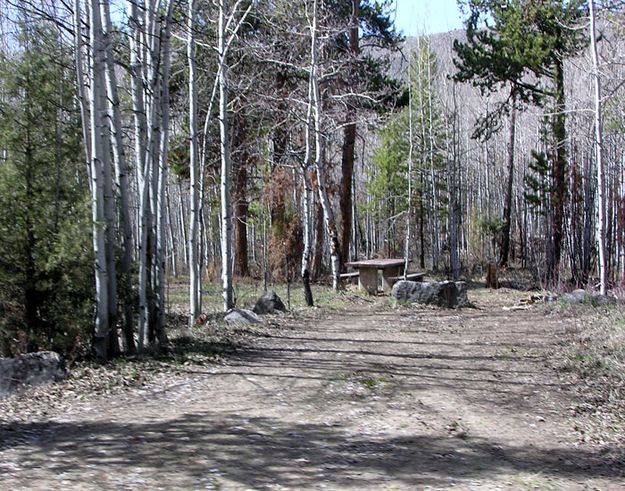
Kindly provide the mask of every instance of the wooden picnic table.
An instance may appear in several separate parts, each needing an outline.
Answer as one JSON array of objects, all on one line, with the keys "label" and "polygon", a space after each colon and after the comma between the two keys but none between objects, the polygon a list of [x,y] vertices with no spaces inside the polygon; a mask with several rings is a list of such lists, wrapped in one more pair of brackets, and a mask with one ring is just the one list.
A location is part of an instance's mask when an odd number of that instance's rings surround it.
[{"label": "wooden picnic table", "polygon": [[388,259],[374,259],[357,261],[345,263],[346,266],[359,270],[359,288],[366,291],[370,294],[378,294],[378,271],[382,271],[382,288],[385,293],[390,293],[394,282],[393,278],[402,275],[405,267],[405,260],[402,258],[392,258]]}]

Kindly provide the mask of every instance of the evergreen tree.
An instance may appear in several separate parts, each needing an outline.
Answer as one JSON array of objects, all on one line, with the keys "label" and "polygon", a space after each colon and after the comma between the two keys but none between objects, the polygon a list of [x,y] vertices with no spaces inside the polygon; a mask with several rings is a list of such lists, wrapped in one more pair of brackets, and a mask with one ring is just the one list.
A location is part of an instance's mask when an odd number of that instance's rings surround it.
[{"label": "evergreen tree", "polygon": [[74,107],[75,92],[69,54],[56,37],[56,32],[40,23],[23,23],[15,52],[4,56],[0,78],[2,97],[0,104],[0,147],[3,157],[0,167],[0,295],[0,305],[8,306],[3,317],[3,352],[10,352],[49,348],[65,351],[80,339],[84,342],[91,315],[92,278],[90,270],[89,221],[86,202],[86,179],[81,152],[79,120]]},{"label": "evergreen tree", "polygon": [[[584,33],[576,27],[585,15],[584,3],[580,0],[567,1],[557,0],[469,0],[460,2],[468,8],[469,17],[466,22],[467,43],[454,41],[454,48],[458,58],[455,62],[458,69],[455,78],[460,81],[470,80],[486,94],[498,91],[506,85],[509,89],[507,98],[498,104],[495,109],[479,119],[476,136],[488,137],[500,127],[502,116],[508,113],[520,103],[530,103],[543,106],[551,99],[553,116],[551,126],[553,141],[551,156],[552,205],[553,211],[551,246],[547,248],[547,281],[557,282],[563,237],[563,219],[566,194],[566,170],[567,166],[564,76],[564,59],[579,52],[586,44]],[[504,216],[504,236],[509,236],[510,220],[509,214],[511,195],[505,200],[508,204]],[[514,112],[512,112],[511,123],[512,133],[510,142],[514,141]],[[509,162],[509,179],[512,179],[512,155]],[[501,262],[506,264],[507,258],[502,257]]]}]

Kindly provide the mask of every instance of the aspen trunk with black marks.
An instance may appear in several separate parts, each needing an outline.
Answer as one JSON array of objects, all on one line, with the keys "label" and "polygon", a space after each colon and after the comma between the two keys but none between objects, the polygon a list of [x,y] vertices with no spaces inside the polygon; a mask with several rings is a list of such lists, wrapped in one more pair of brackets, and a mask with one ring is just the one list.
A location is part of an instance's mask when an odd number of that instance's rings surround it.
[{"label": "aspen trunk with black marks", "polygon": [[90,44],[89,69],[90,97],[89,123],[90,129],[92,216],[96,301],[96,311],[93,346],[97,358],[104,360],[109,359],[109,338],[111,330],[109,300],[109,280],[114,271],[110,271],[106,247],[107,239],[106,235],[105,186],[104,152],[108,150],[104,146],[102,137],[107,128],[102,128],[105,123],[102,104],[104,100],[103,95],[104,89],[102,75],[104,68],[104,49],[98,0],[91,0],[89,6]]},{"label": "aspen trunk with black marks", "polygon": [[190,172],[190,205],[188,241],[189,275],[190,280],[189,285],[190,298],[189,313],[190,311],[189,322],[192,327],[200,314],[200,290],[198,286],[201,281],[199,266],[200,261],[198,244],[199,236],[199,189],[201,176],[199,174],[197,130],[197,105],[195,43],[194,31],[196,22],[195,2],[191,0],[189,4],[187,16],[188,41],[187,46],[187,53],[189,76],[188,84],[189,96],[189,136],[190,154],[189,158]]},{"label": "aspen trunk with black marks", "polygon": [[109,272],[108,281],[109,336],[108,347],[108,358],[119,356],[120,350],[117,329],[117,310],[118,304],[116,262],[115,247],[117,243],[117,225],[116,200],[114,194],[112,168],[110,160],[110,149],[111,145],[110,138],[109,123],[106,109],[107,101],[104,75],[100,73],[101,97],[101,116],[102,120],[100,126],[102,130],[102,158],[101,162],[103,171],[104,211],[105,226],[106,228],[105,241],[107,268]]},{"label": "aspen trunk with black marks", "polygon": [[408,105],[409,117],[408,124],[409,136],[408,157],[407,178],[408,188],[406,222],[405,244],[404,251],[404,280],[407,280],[408,270],[410,259],[410,246],[412,239],[412,232],[411,223],[413,204],[412,194],[413,162],[414,139],[413,116],[413,87],[411,78],[412,76],[412,61],[413,53],[409,51],[408,58]]},{"label": "aspen trunk with black marks", "polygon": [[313,217],[312,210],[313,203],[312,202],[313,192],[310,172],[312,153],[313,111],[313,88],[312,77],[309,81],[308,99],[306,121],[305,129],[306,133],[305,140],[305,155],[301,170],[303,189],[303,236],[304,244],[301,263],[301,273],[303,284],[306,303],[310,307],[314,306],[314,301],[310,282],[311,276],[312,238]]},{"label": "aspen trunk with black marks", "polygon": [[453,280],[458,280],[460,276],[460,270],[461,266],[459,252],[460,208],[458,174],[458,162],[460,154],[459,135],[460,135],[456,88],[455,84],[452,89],[453,93],[453,106],[451,134],[448,140],[452,147],[447,159],[448,163],[448,202],[449,224],[449,241],[450,263]]},{"label": "aspen trunk with black marks", "polygon": [[134,144],[135,166],[138,179],[139,197],[137,221],[138,231],[137,236],[139,287],[138,347],[139,351],[143,350],[146,337],[146,326],[148,321],[147,304],[147,218],[149,178],[147,172],[149,168],[146,159],[147,135],[147,118],[144,91],[144,69],[145,55],[147,48],[144,44],[145,32],[145,12],[132,0],[128,0],[130,36],[130,63],[131,97],[134,122]]},{"label": "aspen trunk with black marks", "polygon": [[301,272],[304,290],[305,299],[307,306],[314,307],[314,302],[311,285],[311,268],[312,246],[312,239],[313,217],[312,211],[313,203],[312,197],[313,193],[309,170],[305,169],[302,175],[304,191],[303,202],[304,246],[302,257],[302,261]]},{"label": "aspen trunk with black marks", "polygon": [[232,214],[231,191],[232,182],[231,171],[231,163],[228,118],[228,89],[226,57],[227,53],[225,0],[219,0],[218,41],[219,73],[219,115],[220,137],[221,171],[221,210],[222,274],[223,306],[225,311],[234,307],[232,264]]},{"label": "aspen trunk with black marks", "polygon": [[83,36],[83,23],[81,7],[81,0],[74,0],[74,51],[77,86],[77,97],[79,105],[81,117],[81,125],[83,136],[83,142],[85,150],[85,155],[87,167],[90,168],[91,164],[91,145],[90,126],[89,105],[90,103],[87,92],[88,82],[84,71],[87,59],[85,55],[85,46]]},{"label": "aspen trunk with black marks", "polygon": [[313,6],[313,20],[311,28],[311,56],[310,83],[312,88],[315,152],[315,160],[314,165],[317,175],[319,199],[323,210],[325,226],[328,236],[331,261],[332,283],[335,292],[340,288],[340,252],[338,234],[333,209],[327,192],[324,156],[324,136],[321,129],[322,107],[319,84],[318,63],[318,42],[317,38],[318,10],[318,1],[315,0]]},{"label": "aspen trunk with black marks", "polygon": [[430,207],[432,214],[432,267],[434,271],[438,271],[440,256],[440,238],[441,222],[439,205],[440,201],[438,188],[439,184],[437,174],[435,170],[435,142],[433,122],[433,106],[432,65],[426,58],[425,62],[427,71],[426,73],[427,85],[427,137],[429,148],[428,152],[430,167],[430,176],[431,200]]},{"label": "aspen trunk with black marks", "polygon": [[122,119],[117,84],[111,37],[113,32],[110,14],[110,7],[108,2],[101,2],[101,9],[105,38],[106,67],[105,74],[109,107],[110,129],[112,137],[112,151],[115,168],[116,193],[119,225],[121,235],[120,288],[123,318],[122,323],[122,328],[125,352],[133,355],[136,351],[134,336],[134,316],[132,286],[133,236],[130,209],[128,175],[129,171],[124,147]]},{"label": "aspen trunk with black marks", "polygon": [[161,89],[161,127],[159,147],[158,176],[156,190],[156,230],[155,285],[154,291],[155,295],[155,304],[157,311],[155,322],[156,336],[161,346],[167,343],[167,337],[165,327],[166,291],[167,230],[168,206],[166,191],[168,184],[168,166],[170,105],[169,82],[171,60],[170,51],[171,29],[174,2],[170,1],[164,21],[162,47],[162,73],[160,81]]},{"label": "aspen trunk with black marks", "polygon": [[600,294],[605,295],[607,290],[606,261],[606,240],[605,205],[605,178],[602,147],[603,143],[602,120],[601,83],[597,45],[596,34],[596,20],[595,15],[594,0],[589,0],[590,26],[590,46],[592,65],[592,73],[594,94],[594,115],[595,137],[594,145],[595,149],[597,181],[598,199],[597,207],[598,209],[597,232],[600,285]]}]

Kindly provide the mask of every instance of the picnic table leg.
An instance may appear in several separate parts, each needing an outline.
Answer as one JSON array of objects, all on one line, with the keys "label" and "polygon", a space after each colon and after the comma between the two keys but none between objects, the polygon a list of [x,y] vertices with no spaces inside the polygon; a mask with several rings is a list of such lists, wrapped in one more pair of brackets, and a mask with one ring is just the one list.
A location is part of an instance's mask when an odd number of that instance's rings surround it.
[{"label": "picnic table leg", "polygon": [[395,281],[390,279],[391,277],[395,277],[399,276],[403,274],[403,267],[398,267],[396,268],[388,268],[383,270],[382,275],[382,285],[384,293],[391,293],[393,285]]},{"label": "picnic table leg", "polygon": [[378,278],[377,269],[360,267],[359,270],[359,289],[364,290],[373,295],[377,294],[378,288]]}]

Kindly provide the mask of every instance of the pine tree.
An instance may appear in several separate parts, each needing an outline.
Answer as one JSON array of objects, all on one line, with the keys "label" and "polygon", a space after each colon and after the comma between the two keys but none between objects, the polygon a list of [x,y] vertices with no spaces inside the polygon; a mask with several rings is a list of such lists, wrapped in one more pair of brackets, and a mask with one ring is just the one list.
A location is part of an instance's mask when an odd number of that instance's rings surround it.
[{"label": "pine tree", "polygon": [[[89,218],[87,203],[87,179],[81,155],[81,139],[79,117],[74,106],[75,92],[70,53],[58,39],[55,31],[41,22],[19,23],[20,32],[15,52],[4,56],[0,78],[2,98],[0,105],[0,146],[3,156],[0,166],[0,295],[0,305],[5,305],[3,319],[5,341],[3,345],[5,353],[25,350],[48,349],[67,350],[81,338],[88,337],[84,329],[90,325],[93,288],[90,269]],[[19,346],[6,341],[8,337],[19,340]]]},{"label": "pine tree", "polygon": [[551,157],[552,202],[553,208],[552,247],[548,247],[547,280],[557,282],[563,236],[563,219],[566,196],[566,127],[563,59],[579,52],[586,43],[583,33],[575,28],[584,14],[584,3],[580,0],[566,2],[559,0],[487,0],[478,2],[465,1],[469,16],[466,22],[467,42],[454,41],[454,49],[458,57],[455,61],[458,71],[454,77],[460,81],[472,81],[485,95],[507,88],[507,97],[479,119],[475,135],[487,139],[500,128],[503,116],[511,116],[508,164],[508,194],[504,208],[504,227],[501,263],[506,264],[509,240],[511,196],[514,156],[515,107],[525,104],[543,106],[551,99],[553,116],[552,124],[553,150]]}]

